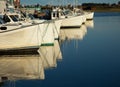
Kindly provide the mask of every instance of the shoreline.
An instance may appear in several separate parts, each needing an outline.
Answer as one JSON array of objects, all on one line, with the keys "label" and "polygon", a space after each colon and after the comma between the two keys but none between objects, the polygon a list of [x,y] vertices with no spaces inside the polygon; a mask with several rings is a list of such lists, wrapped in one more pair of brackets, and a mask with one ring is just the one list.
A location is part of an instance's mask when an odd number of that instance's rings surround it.
[{"label": "shoreline", "polygon": [[[120,9],[103,9],[99,10],[90,10],[88,11],[99,12],[120,12]],[[87,11],[89,10],[84,10]]]},{"label": "shoreline", "polygon": [[98,8],[94,8],[89,10],[84,10],[87,11],[100,12],[120,12],[120,8],[109,8],[97,7]]}]

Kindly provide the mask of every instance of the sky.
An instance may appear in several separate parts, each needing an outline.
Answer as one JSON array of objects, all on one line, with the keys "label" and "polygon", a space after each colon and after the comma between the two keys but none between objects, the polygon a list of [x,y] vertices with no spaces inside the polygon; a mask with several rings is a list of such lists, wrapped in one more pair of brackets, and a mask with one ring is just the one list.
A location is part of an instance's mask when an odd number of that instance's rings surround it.
[{"label": "sky", "polygon": [[[20,3],[26,5],[31,4],[35,4],[39,3],[40,5],[53,4],[55,5],[59,3],[59,5],[64,5],[68,3],[69,3],[73,4],[75,0],[19,0],[22,2]],[[110,4],[114,3],[118,3],[118,1],[120,1],[120,0],[76,0],[78,1],[78,4],[87,3],[110,3]]]}]

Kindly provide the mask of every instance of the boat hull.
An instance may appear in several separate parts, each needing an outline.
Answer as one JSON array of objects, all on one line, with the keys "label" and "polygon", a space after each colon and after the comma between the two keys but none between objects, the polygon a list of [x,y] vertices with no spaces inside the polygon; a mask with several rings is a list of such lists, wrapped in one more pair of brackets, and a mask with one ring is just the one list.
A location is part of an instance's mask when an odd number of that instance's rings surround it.
[{"label": "boat hull", "polygon": [[0,34],[0,50],[4,50],[15,49],[21,49],[32,48],[36,48],[36,47],[38,48],[41,44],[41,32],[39,30],[39,26],[41,25],[32,25],[30,26],[24,27],[12,29],[10,31],[9,29],[4,31],[1,31]]},{"label": "boat hull", "polygon": [[53,26],[53,22],[51,21],[49,21],[43,24],[43,25],[38,28],[40,28],[41,36],[42,34],[42,39],[41,46],[53,46],[54,44],[54,39]]},{"label": "boat hull", "polygon": [[73,16],[66,18],[64,18],[62,22],[61,27],[80,27],[82,25],[83,21],[81,14],[80,16]]},{"label": "boat hull", "polygon": [[94,12],[85,12],[86,19],[88,20],[92,20],[94,15]]}]

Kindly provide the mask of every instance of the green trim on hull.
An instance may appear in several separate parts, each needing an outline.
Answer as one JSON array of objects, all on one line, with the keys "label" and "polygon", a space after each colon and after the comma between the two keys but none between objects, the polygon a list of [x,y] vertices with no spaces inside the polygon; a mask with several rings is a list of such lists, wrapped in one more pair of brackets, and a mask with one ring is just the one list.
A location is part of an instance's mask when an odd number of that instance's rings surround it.
[{"label": "green trim on hull", "polygon": [[42,46],[54,46],[54,43],[46,43],[44,44],[44,43],[40,45]]}]

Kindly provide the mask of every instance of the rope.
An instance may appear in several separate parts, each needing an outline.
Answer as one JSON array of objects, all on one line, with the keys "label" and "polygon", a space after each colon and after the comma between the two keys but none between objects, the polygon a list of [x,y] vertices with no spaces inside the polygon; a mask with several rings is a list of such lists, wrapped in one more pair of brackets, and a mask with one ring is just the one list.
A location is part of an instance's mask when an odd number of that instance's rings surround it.
[{"label": "rope", "polygon": [[[42,38],[41,29],[39,24],[38,23],[38,27],[37,31],[38,29],[37,34],[38,45],[40,48],[41,42],[38,40]],[[41,37],[39,39],[39,34],[40,32]],[[41,39],[41,41],[42,41],[42,40]]]},{"label": "rope", "polygon": [[49,23],[48,23],[43,33],[42,39],[42,41],[45,36],[49,25]]}]

